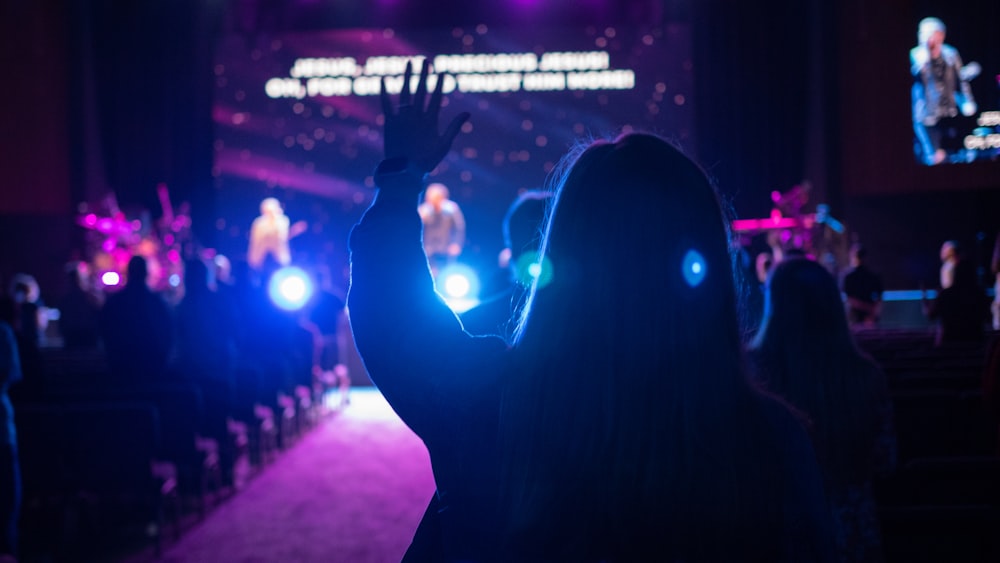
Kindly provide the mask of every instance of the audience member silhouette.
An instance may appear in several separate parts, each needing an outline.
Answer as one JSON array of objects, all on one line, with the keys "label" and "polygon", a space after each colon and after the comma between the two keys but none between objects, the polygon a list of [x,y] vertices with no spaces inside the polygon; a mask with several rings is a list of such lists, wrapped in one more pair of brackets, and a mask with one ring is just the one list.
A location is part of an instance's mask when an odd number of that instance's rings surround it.
[{"label": "audience member silhouette", "polygon": [[946,289],[952,285],[954,276],[954,270],[961,259],[963,254],[963,250],[960,244],[954,240],[950,240],[943,243],[939,252],[940,258],[942,264],[940,268],[940,285],[941,289]]},{"label": "audience member silhouette", "polygon": [[100,341],[100,326],[99,322],[102,298],[93,288],[90,277],[89,267],[83,262],[71,262],[66,269],[66,277],[68,285],[68,291],[57,305],[60,312],[59,327],[63,340],[63,346],[68,349],[91,348],[97,347]]},{"label": "audience member silhouette", "polygon": [[994,247],[991,260],[991,272],[994,285],[994,299],[991,305],[992,321],[992,326],[993,330],[1000,330],[1000,233],[998,233]]},{"label": "audience member silhouette", "polygon": [[171,315],[167,305],[161,297],[151,291],[146,281],[148,272],[145,257],[133,256],[128,263],[126,284],[119,292],[109,296],[102,310],[100,321],[103,340],[112,377],[116,380],[125,383],[136,383],[149,382],[164,377],[172,349],[174,332]]},{"label": "audience member silhouette", "polygon": [[37,348],[40,343],[41,333],[44,329],[45,321],[42,314],[43,303],[40,298],[40,290],[37,283],[33,277],[23,273],[14,275],[9,288],[10,297],[14,304],[15,314],[15,323],[12,327],[22,345],[29,345]]},{"label": "audience member silhouette", "polygon": [[716,194],[702,170],[670,144],[649,134],[626,134],[613,141],[598,141],[565,160],[540,250],[553,264],[554,278],[545,288],[533,287],[511,346],[498,337],[471,337],[435,291],[420,243],[420,218],[413,208],[425,178],[447,153],[468,113],[456,117],[440,135],[436,127],[441,91],[435,89],[427,110],[426,63],[413,95],[407,70],[397,111],[383,92],[386,158],[375,171],[378,196],[352,234],[352,282],[349,305],[356,342],[371,375],[395,410],[428,446],[437,487],[441,560],[706,561],[826,561],[832,556],[833,534],[818,467],[806,431],[783,403],[757,390],[746,378],[727,225]]},{"label": "audience member silhouette", "polygon": [[15,402],[34,399],[44,393],[43,367],[40,346],[44,325],[47,321],[42,306],[39,287],[33,276],[20,273],[13,276],[8,289],[9,298],[3,301],[3,309],[2,318],[6,319],[15,335],[19,354],[20,368],[23,380],[15,393]]},{"label": "audience member silhouette", "polygon": [[184,296],[176,308],[176,334],[177,364],[190,378],[198,381],[211,380],[224,385],[230,385],[236,353],[236,340],[234,332],[235,316],[228,301],[217,293],[211,284],[212,280],[207,264],[200,260],[187,260],[184,265]]},{"label": "audience member silhouette", "polygon": [[757,332],[763,319],[765,286],[767,278],[774,264],[774,256],[769,252],[765,251],[758,253],[752,262],[747,248],[740,247],[739,252],[742,257],[737,268],[738,289],[742,292],[743,302],[743,310],[742,310],[745,338],[749,341]]},{"label": "audience member silhouette", "polygon": [[231,301],[217,292],[213,284],[213,277],[206,263],[198,258],[184,262],[184,296],[175,308],[176,350],[174,369],[179,379],[184,379],[196,385],[200,390],[204,404],[203,430],[220,444],[220,461],[225,481],[230,479],[235,454],[227,438],[227,418],[232,412],[237,354],[236,315]]},{"label": "audience member silhouette", "polygon": [[849,323],[859,325],[873,325],[880,319],[883,285],[880,277],[869,269],[866,262],[867,256],[867,250],[863,245],[857,244],[851,247],[851,270],[843,277],[842,289],[847,299],[847,312]]},{"label": "audience member silhouette", "polygon": [[12,384],[17,383],[22,376],[17,343],[8,318],[1,318],[0,323],[0,421],[4,426],[0,438],[0,555],[17,556],[18,523],[21,501],[21,481],[13,407],[8,396],[8,390]]},{"label": "audience member silhouette", "polygon": [[872,492],[872,480],[876,472],[888,472],[895,465],[896,449],[886,378],[878,366],[858,350],[848,327],[836,281],[822,265],[808,259],[798,258],[785,261],[776,266],[769,280],[764,322],[751,347],[758,373],[767,389],[781,396],[809,417],[813,426],[813,436],[837,530],[839,561],[882,561],[880,536],[875,502]]},{"label": "audience member silhouette", "polygon": [[330,268],[324,265],[317,269],[319,290],[314,298],[307,318],[308,326],[314,331],[317,342],[313,364],[314,377],[324,387],[338,386],[341,404],[349,403],[350,378],[349,373],[340,356],[342,341],[339,331],[345,312],[344,292],[334,287]]},{"label": "audience member silhouette", "polygon": [[984,328],[990,320],[990,302],[984,291],[978,284],[974,263],[966,259],[958,259],[949,273],[950,283],[946,288],[942,289],[933,301],[923,300],[923,309],[928,318],[938,322],[936,341],[937,345],[965,342],[982,342],[984,337]]},{"label": "audience member silhouette", "polygon": [[505,214],[502,225],[504,244],[500,259],[502,281],[492,288],[494,292],[485,297],[479,305],[461,314],[461,320],[466,331],[471,334],[486,335],[498,335],[508,339],[512,336],[513,322],[528,288],[540,271],[533,274],[531,268],[538,263],[537,254],[542,222],[552,194],[546,191],[530,190],[518,196]]}]

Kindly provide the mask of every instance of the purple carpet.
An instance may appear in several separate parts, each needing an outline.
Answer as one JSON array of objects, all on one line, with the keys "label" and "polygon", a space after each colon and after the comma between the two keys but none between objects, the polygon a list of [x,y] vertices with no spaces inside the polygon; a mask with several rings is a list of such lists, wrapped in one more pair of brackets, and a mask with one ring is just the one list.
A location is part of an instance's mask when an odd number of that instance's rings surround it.
[{"label": "purple carpet", "polygon": [[193,563],[252,562],[397,562],[402,556],[434,490],[428,455],[423,444],[399,419],[379,393],[370,387],[353,391],[350,406],[331,415],[248,483],[247,487],[220,506],[166,549],[160,561]]}]

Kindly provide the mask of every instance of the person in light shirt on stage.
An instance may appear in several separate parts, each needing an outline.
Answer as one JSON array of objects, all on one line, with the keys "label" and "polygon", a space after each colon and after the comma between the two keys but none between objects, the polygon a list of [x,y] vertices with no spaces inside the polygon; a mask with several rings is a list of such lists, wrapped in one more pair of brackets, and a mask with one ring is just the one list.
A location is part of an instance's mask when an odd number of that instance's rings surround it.
[{"label": "person in light shirt on stage", "polygon": [[290,239],[302,233],[306,228],[306,224],[301,221],[291,225],[279,202],[276,198],[270,197],[263,200],[260,205],[261,215],[254,220],[251,227],[247,261],[254,270],[261,270],[264,266],[268,255],[272,256],[279,266],[288,266],[291,262],[291,254],[289,244]]},{"label": "person in light shirt on stage", "polygon": [[423,224],[423,243],[425,251],[432,268],[436,271],[460,255],[465,241],[466,224],[463,214],[456,202],[452,201],[447,187],[440,183],[432,183],[425,189],[424,202],[417,208]]}]

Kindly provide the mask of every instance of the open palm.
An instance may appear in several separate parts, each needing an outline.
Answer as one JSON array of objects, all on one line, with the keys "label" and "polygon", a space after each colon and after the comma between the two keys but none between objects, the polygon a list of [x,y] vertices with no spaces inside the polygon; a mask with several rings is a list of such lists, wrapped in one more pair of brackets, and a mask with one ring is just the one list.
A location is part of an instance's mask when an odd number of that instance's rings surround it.
[{"label": "open palm", "polygon": [[412,66],[407,62],[398,108],[394,110],[383,80],[380,94],[385,121],[384,136],[386,158],[405,158],[422,173],[430,173],[448,152],[463,123],[469,118],[469,114],[464,112],[455,117],[449,124],[443,133],[438,133],[438,121],[442,98],[442,90],[443,76],[439,76],[428,103],[427,88],[429,62],[425,59],[422,66],[415,92],[411,93]]}]

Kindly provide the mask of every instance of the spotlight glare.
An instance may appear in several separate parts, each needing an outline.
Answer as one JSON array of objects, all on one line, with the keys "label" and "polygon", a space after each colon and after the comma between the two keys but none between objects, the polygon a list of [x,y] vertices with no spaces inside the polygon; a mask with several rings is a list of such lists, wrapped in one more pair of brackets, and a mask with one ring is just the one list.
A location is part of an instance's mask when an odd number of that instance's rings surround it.
[{"label": "spotlight glare", "polygon": [[306,272],[296,267],[286,267],[280,269],[273,274],[268,283],[268,293],[273,303],[281,309],[288,311],[294,311],[302,308],[313,295],[313,282]]},{"label": "spotlight glare", "polygon": [[102,283],[106,286],[117,286],[120,282],[120,277],[118,273],[112,271],[108,271],[103,273],[100,278]]},{"label": "spotlight glare", "polygon": [[465,275],[458,273],[449,276],[445,281],[445,291],[450,297],[459,298],[465,297],[470,292],[470,283],[468,279]]},{"label": "spotlight glare", "polygon": [[438,274],[436,280],[437,288],[453,311],[461,313],[479,304],[480,281],[478,276],[474,270],[468,266],[458,263],[446,265]]},{"label": "spotlight glare", "polygon": [[171,274],[168,280],[169,285],[172,287],[177,287],[181,284],[180,283],[181,280],[179,275],[175,273],[176,274]]}]

